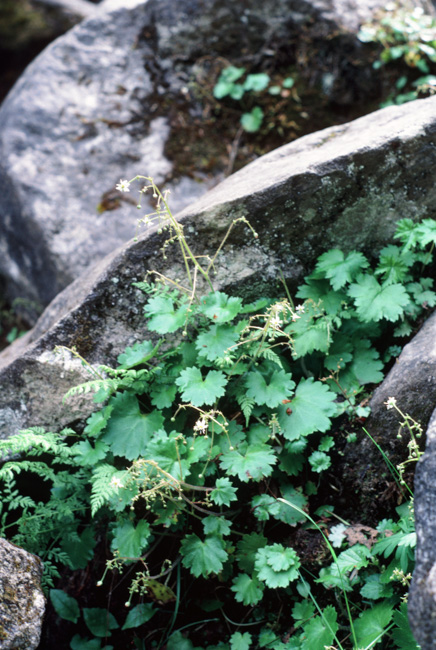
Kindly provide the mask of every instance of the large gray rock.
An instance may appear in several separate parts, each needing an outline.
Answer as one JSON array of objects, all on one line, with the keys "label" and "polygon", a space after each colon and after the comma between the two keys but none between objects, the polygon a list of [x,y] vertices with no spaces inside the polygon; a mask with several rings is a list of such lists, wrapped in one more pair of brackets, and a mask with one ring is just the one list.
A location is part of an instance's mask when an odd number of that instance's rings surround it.
[{"label": "large gray rock", "polygon": [[45,599],[40,584],[43,566],[40,559],[9,542],[0,538],[0,650],[35,650],[39,644],[42,624],[45,608]]},{"label": "large gray rock", "polygon": [[153,120],[138,133],[134,118],[143,112],[142,102],[152,90],[152,83],[143,66],[143,53],[134,47],[138,34],[144,26],[144,12],[142,4],[140,9],[118,11],[115,20],[112,14],[103,13],[97,18],[86,21],[52,44],[27,69],[5,101],[0,112],[1,154],[0,177],[0,193],[3,197],[0,209],[2,262],[0,273],[9,279],[4,291],[11,296],[20,295],[43,306],[91,263],[134,235],[135,224],[131,217],[130,203],[122,202],[119,210],[98,214],[97,207],[106,191],[113,189],[121,173],[132,175],[147,162],[160,180],[169,171],[170,165],[163,155],[163,145],[168,129],[164,119]]},{"label": "large gray rock", "polygon": [[[10,298],[26,298],[29,319],[90,265],[133,236],[136,227],[131,208],[132,196],[115,192],[117,181],[142,173],[152,175],[156,181],[170,180],[175,168],[164,151],[171,137],[168,115],[180,101],[185,103],[187,123],[201,110],[187,90],[195,64],[206,56],[224,56],[236,64],[265,60],[273,54],[290,62],[293,56],[310,83],[328,83],[332,101],[362,104],[373,84],[370,66],[353,64],[362,46],[356,37],[357,27],[382,0],[248,0],[242,8],[232,0],[151,0],[145,2],[130,0],[127,7],[114,12],[99,11],[96,17],[85,21],[50,45],[27,69],[3,104],[0,113],[0,274],[3,278],[3,293]],[[206,187],[184,173],[173,182],[173,205],[177,210],[199,196]],[[115,208],[98,213],[97,206]],[[327,58],[330,66],[328,74],[324,71]],[[310,56],[310,67],[302,64]]]},{"label": "large gray rock", "polygon": [[431,418],[427,431],[426,451],[418,464],[415,476],[414,494],[415,498],[415,520],[417,537],[416,556],[416,565],[409,595],[408,611],[411,628],[416,639],[423,650],[435,650],[436,646],[436,490],[435,486],[436,466],[436,411]]},{"label": "large gray rock", "polygon": [[[340,247],[347,251],[357,247],[373,254],[391,239],[397,219],[408,217],[417,220],[436,215],[436,194],[433,173],[436,163],[436,97],[400,106],[384,109],[350,123],[306,136],[261,158],[229,178],[179,215],[195,254],[213,254],[234,218],[246,216],[260,236],[254,241],[248,230],[240,226],[233,230],[217,263],[216,287],[226,287],[251,297],[281,292],[280,273],[284,275],[292,291],[311,268],[318,255],[330,247]],[[174,277],[183,277],[183,268],[175,252],[164,261],[159,250],[165,236],[151,231],[112,254],[90,270],[56,298],[31,332],[0,355],[0,417],[3,421],[2,435],[6,437],[26,426],[37,425],[53,428],[64,426],[89,412],[90,406],[79,404],[76,409],[61,399],[67,385],[76,382],[84,368],[51,352],[56,345],[74,346],[91,364],[112,363],[124,348],[148,335],[142,314],[141,297],[132,285],[133,280],[141,280],[150,268]]]},{"label": "large gray rock", "polygon": [[[436,405],[436,312],[429,317],[420,330],[414,337],[403,349],[391,370],[382,383],[375,391],[371,401],[371,415],[368,421],[368,427],[375,439],[385,439],[393,450],[396,444],[396,436],[399,426],[403,419],[396,409],[387,409],[385,404],[389,397],[395,397],[398,406],[404,414],[407,414],[420,423],[425,431]],[[386,435],[387,431],[391,432],[392,436]]]}]

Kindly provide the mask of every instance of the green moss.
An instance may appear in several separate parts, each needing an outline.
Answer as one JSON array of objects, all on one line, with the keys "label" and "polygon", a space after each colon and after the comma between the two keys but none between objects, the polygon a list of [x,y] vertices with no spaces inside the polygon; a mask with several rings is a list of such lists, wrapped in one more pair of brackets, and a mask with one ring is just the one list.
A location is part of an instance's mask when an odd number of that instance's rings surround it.
[{"label": "green moss", "polygon": [[23,46],[24,43],[40,38],[44,38],[48,36],[51,31],[44,18],[41,12],[34,9],[28,0],[3,0],[0,9],[0,41],[3,49],[8,49],[13,50]]}]

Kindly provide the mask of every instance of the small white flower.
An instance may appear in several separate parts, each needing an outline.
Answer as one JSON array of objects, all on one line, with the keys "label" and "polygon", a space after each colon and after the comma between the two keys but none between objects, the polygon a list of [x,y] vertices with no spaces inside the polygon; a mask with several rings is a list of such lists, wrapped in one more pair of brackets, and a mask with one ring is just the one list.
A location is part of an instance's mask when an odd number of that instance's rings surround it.
[{"label": "small white flower", "polygon": [[282,324],[282,322],[280,318],[276,315],[270,319],[270,326],[275,329],[279,328]]},{"label": "small white flower", "polygon": [[296,322],[300,317],[301,319],[301,317],[298,313],[294,312],[292,316],[292,322]]},{"label": "small white flower", "polygon": [[397,402],[395,397],[389,397],[385,403],[384,401],[384,403],[389,411],[391,409],[395,407],[396,407]]},{"label": "small white flower", "polygon": [[111,482],[110,480],[110,485],[118,489],[124,487],[120,479],[116,477],[112,477]]},{"label": "small white flower", "polygon": [[208,424],[206,419],[204,418],[200,418],[195,424],[193,428],[194,428],[194,431],[198,431],[205,432],[208,428]]},{"label": "small white flower", "polygon": [[130,183],[128,180],[124,180],[120,179],[120,182],[116,185],[116,189],[119,191],[124,192],[129,192],[130,190],[129,185],[130,187]]},{"label": "small white flower", "polygon": [[296,312],[300,314],[303,313],[304,313],[305,310],[304,305],[298,305],[296,308]]}]

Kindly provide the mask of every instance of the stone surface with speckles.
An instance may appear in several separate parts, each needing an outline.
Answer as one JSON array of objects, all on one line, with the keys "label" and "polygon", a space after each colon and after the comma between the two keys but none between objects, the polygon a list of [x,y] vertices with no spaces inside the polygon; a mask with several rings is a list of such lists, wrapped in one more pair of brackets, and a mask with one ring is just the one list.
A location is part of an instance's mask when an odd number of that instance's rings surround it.
[{"label": "stone surface with speckles", "polygon": [[43,567],[41,560],[37,557],[18,547],[4,539],[0,539],[0,650],[35,650],[39,645],[42,623],[46,602],[40,585]]}]

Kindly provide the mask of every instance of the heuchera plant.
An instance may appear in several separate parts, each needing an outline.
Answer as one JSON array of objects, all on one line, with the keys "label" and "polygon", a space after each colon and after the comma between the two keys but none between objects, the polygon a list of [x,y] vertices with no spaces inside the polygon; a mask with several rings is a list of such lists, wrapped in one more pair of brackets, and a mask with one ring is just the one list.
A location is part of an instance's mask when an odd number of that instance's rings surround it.
[{"label": "heuchera plant", "polygon": [[[228,633],[207,648],[258,648],[315,650],[327,648],[370,648],[381,641],[400,648],[417,648],[407,623],[407,606],[403,601],[413,565],[415,537],[409,503],[398,507],[398,520],[382,520],[368,543],[349,543],[354,524],[332,522],[334,506],[312,512],[311,502],[336,452],[338,436],[332,434],[332,421],[346,414],[351,418],[369,414],[363,399],[368,388],[382,380],[384,363],[399,349],[393,346],[381,355],[376,343],[386,331],[401,337],[410,332],[415,319],[436,302],[431,279],[421,276],[436,243],[436,221],[427,219],[418,224],[406,218],[399,222],[395,236],[399,243],[385,246],[374,269],[362,252],[333,250],[324,253],[293,299],[287,295],[277,302],[264,297],[247,304],[240,298],[212,288],[211,273],[216,256],[205,263],[194,256],[165,199],[151,179],[138,177],[157,200],[157,210],[144,221],[160,220],[160,226],[179,247],[187,270],[187,285],[157,276],[158,282],[136,283],[147,294],[144,311],[151,337],[128,348],[118,358],[118,367],[100,366],[91,381],[71,389],[67,396],[93,391],[100,408],[89,417],[82,433],[67,429],[57,434],[33,428],[0,443],[5,460],[0,472],[2,487],[1,534],[44,558],[45,579],[55,611],[65,620],[85,626],[94,638],[73,634],[71,649],[101,648],[102,639],[121,638],[136,628],[136,648],[193,648],[187,629],[182,636],[183,602],[190,601],[196,580],[210,581],[209,596],[196,608],[228,623]],[[98,585],[109,588],[109,574],[124,582],[128,613],[81,606],[75,597],[54,587],[61,565],[76,570],[87,568],[103,539],[112,555]],[[317,530],[329,547],[317,575],[310,574],[287,538],[296,527]],[[19,491],[19,474],[34,473],[50,485],[49,497],[43,502]],[[160,620],[150,645],[141,645],[140,629],[154,616]],[[249,631],[228,616],[233,605],[248,618]],[[200,275],[211,289],[203,295],[195,291]],[[291,618],[282,621],[275,609],[285,607]],[[131,181],[120,181],[119,188],[129,192]],[[327,526],[319,524],[328,511]]]}]

